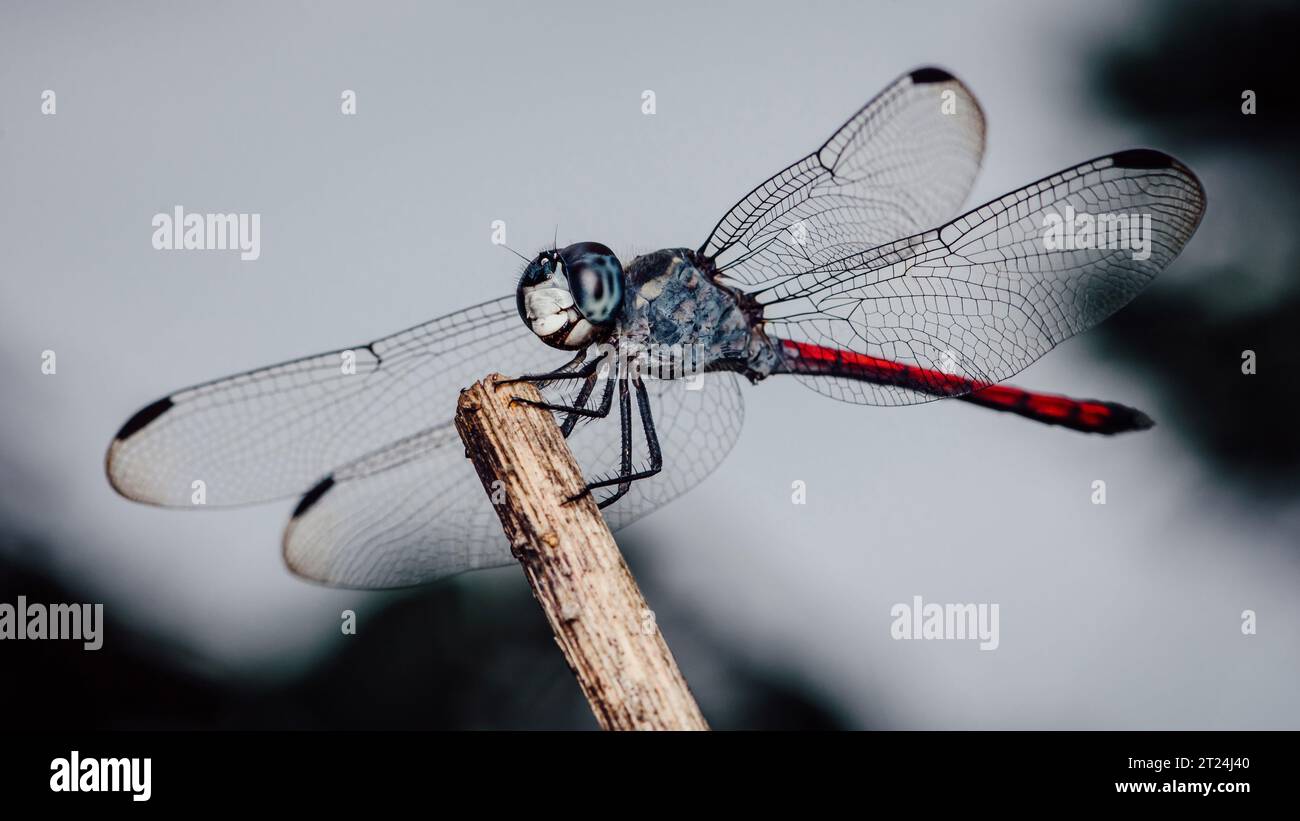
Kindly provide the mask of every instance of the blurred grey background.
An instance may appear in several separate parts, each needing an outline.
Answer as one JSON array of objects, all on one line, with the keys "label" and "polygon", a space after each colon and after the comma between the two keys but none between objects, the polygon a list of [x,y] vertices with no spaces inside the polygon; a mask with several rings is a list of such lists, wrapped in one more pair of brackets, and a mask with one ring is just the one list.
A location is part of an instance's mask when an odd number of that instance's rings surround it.
[{"label": "blurred grey background", "polygon": [[[1099,331],[1066,344],[1014,380],[1025,387],[1131,403],[1159,420],[1154,431],[1112,439],[1088,437],[953,403],[889,409],[841,405],[779,378],[746,390],[747,426],[730,460],[694,491],[619,536],[703,709],[716,726],[815,728],[1300,728],[1300,505],[1296,322],[1300,317],[1293,207],[1299,184],[1293,91],[1284,87],[1297,30],[1294,5],[1112,2],[1073,3],[114,3],[5,4],[0,28],[0,600],[103,601],[110,623],[98,654],[51,642],[0,642],[0,693],[31,708],[12,718],[26,727],[595,727],[518,569],[511,566],[397,594],[332,591],[297,580],[281,564],[278,543],[291,503],[221,512],[163,512],[117,498],[103,477],[103,452],[120,423],[147,401],[195,381],[365,340],[512,290],[518,261],[489,242],[491,221],[506,220],[510,243],[528,254],[552,239],[604,241],[622,254],[699,243],[739,195],[822,142],[843,119],[900,73],[926,63],[946,66],[974,89],[989,119],[988,153],[971,206],[1080,160],[1138,144],[1173,152],[1199,173],[1209,194],[1209,214],[1185,253],[1148,293]],[[262,214],[262,257],[153,251],[150,218],[173,207]],[[889,608],[916,595],[938,602],[998,602],[1002,646],[982,653],[974,642],[893,642]],[[340,635],[341,610],[359,613],[359,635]],[[1240,375],[1241,350],[1257,351],[1260,374]],[[1259,115],[1241,116],[1240,92],[1259,93]],[[1258,612],[1258,636],[1241,635],[1242,610]],[[357,91],[358,115],[340,115],[342,90]],[[1108,504],[1089,502],[1094,479],[1108,482]],[[57,92],[57,115],[41,115],[42,90]],[[41,375],[43,350],[57,352],[58,375]],[[807,505],[790,504],[792,481],[807,482]],[[640,113],[644,89],[657,93],[657,114]]]}]

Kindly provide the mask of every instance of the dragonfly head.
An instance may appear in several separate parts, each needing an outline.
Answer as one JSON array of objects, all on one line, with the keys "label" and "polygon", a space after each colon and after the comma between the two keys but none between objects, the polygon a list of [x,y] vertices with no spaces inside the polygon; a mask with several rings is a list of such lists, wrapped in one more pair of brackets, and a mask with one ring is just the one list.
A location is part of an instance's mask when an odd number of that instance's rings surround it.
[{"label": "dragonfly head", "polygon": [[624,291],[624,273],[618,258],[609,248],[598,243],[582,242],[561,249],[542,252],[527,265],[516,290],[519,315],[532,332],[552,347],[568,350],[578,350],[606,339],[613,331],[621,311]]}]

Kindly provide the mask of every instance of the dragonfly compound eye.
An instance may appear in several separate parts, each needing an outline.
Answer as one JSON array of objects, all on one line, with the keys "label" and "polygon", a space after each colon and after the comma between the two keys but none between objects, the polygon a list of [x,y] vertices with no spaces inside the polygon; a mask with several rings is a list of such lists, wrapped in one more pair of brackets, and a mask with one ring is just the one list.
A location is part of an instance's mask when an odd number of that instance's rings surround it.
[{"label": "dragonfly compound eye", "polygon": [[542,252],[525,269],[517,290],[517,306],[521,317],[530,330],[550,346],[566,350],[577,350],[604,339],[614,327],[622,297],[622,269],[617,259],[609,249],[593,243],[585,243],[557,251]]},{"label": "dragonfly compound eye", "polygon": [[569,246],[558,252],[567,270],[570,287],[579,310],[587,321],[599,328],[612,328],[621,312],[624,290],[624,273],[618,258],[608,247],[598,243],[586,242]]}]

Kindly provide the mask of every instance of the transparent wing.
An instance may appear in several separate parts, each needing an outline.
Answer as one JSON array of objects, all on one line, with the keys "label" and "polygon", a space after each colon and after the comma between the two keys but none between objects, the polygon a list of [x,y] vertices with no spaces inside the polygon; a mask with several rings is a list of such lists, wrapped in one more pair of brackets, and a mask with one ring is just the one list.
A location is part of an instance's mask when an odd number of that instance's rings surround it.
[{"label": "transparent wing", "polygon": [[[999,198],[938,228],[774,279],[752,295],[764,306],[765,329],[771,337],[797,342],[780,346],[786,355],[819,360],[787,368],[815,390],[846,401],[879,405],[911,404],[953,394],[954,376],[985,386],[1011,377],[1062,341],[1100,322],[1130,301],[1178,255],[1198,225],[1205,208],[1205,192],[1191,171],[1166,154],[1139,148],[1083,163]],[[854,355],[887,365],[877,383],[835,377],[838,364],[852,364]],[[935,385],[911,384],[915,379],[934,379]]]},{"label": "transparent wing", "polygon": [[922,68],[898,79],[856,113],[820,148],[755,188],[723,217],[701,249],[727,277],[753,287],[934,226],[954,216],[968,196],[982,158],[985,132],[983,113],[970,91],[957,79],[939,68]]},{"label": "transparent wing", "polygon": [[[153,504],[190,508],[194,481],[204,481],[208,506],[232,505],[296,496],[302,497],[284,535],[284,558],[298,574],[329,583],[360,587],[389,587],[420,583],[462,571],[512,561],[499,524],[451,421],[460,389],[493,371],[518,375],[551,371],[569,356],[546,346],[521,325],[513,297],[491,301],[364,345],[274,365],[178,391],[144,408],[123,426],[108,451],[107,469],[112,484],[124,496]],[[664,472],[640,483],[605,515],[614,528],[631,522],[701,481],[733,446],[743,417],[737,377],[726,373],[703,375],[701,390],[687,390],[688,382],[648,382],[665,456]],[[617,410],[609,418],[583,423],[571,434],[570,445],[590,480],[618,467],[621,441]],[[559,381],[541,388],[549,402],[571,404],[580,385]],[[639,426],[635,432],[638,454],[646,453]]]},{"label": "transparent wing", "polygon": [[[345,465],[305,496],[284,534],[285,561],[298,574],[330,584],[366,588],[395,587],[421,583],[470,569],[508,564],[513,561],[496,514],[464,452],[455,428],[449,423],[434,427]],[[702,480],[720,463],[737,439],[744,416],[738,378],[732,373],[703,374],[695,391],[687,380],[647,382],[664,457],[663,473],[635,483],[627,495],[603,512],[612,529],[624,526],[673,499]],[[611,474],[619,465],[621,440],[617,408],[606,418],[584,422],[570,435],[569,444],[589,480]],[[542,392],[549,402],[570,403],[578,387],[571,382],[547,385]],[[635,417],[634,452],[645,460],[645,442]],[[605,387],[602,379],[593,396],[598,399]]]},{"label": "transparent wing", "polygon": [[451,420],[459,390],[493,370],[544,371],[563,365],[562,353],[546,347],[521,325],[513,296],[487,302],[367,344],[286,362],[184,389],[147,406],[126,423],[109,448],[106,471],[114,487],[127,498],[164,506],[191,506],[192,482],[204,481],[208,506],[226,506],[298,496],[337,466]]}]

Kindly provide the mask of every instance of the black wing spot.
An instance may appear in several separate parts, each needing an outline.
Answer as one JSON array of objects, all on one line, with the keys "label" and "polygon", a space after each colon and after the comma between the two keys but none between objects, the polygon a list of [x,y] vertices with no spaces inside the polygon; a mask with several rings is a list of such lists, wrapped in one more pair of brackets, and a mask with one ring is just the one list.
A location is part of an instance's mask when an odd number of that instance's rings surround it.
[{"label": "black wing spot", "polygon": [[291,518],[296,519],[302,516],[322,498],[336,483],[331,473],[318,483],[304,495],[293,512]]},{"label": "black wing spot", "polygon": [[914,84],[922,84],[946,82],[954,79],[953,75],[942,69],[935,67],[923,67],[912,72],[909,76]]},{"label": "black wing spot", "polygon": [[1119,152],[1111,156],[1115,166],[1123,168],[1142,169],[1149,169],[1168,168],[1173,166],[1175,161],[1172,157],[1162,152],[1152,149],[1139,148]]},{"label": "black wing spot", "polygon": [[143,408],[131,417],[116,434],[115,439],[120,441],[124,440],[138,432],[175,405],[170,397],[164,397]]}]

